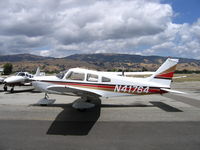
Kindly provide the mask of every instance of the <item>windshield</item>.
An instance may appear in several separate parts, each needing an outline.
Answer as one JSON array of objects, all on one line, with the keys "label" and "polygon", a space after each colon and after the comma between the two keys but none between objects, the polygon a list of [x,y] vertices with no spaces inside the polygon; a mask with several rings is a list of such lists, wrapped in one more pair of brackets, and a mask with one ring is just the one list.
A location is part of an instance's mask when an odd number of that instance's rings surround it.
[{"label": "windshield", "polygon": [[19,76],[25,76],[25,73],[24,72],[20,72],[16,75]]},{"label": "windshield", "polygon": [[62,79],[64,76],[68,71],[68,70],[64,71],[63,71],[57,74],[56,77],[59,77],[57,78]]}]

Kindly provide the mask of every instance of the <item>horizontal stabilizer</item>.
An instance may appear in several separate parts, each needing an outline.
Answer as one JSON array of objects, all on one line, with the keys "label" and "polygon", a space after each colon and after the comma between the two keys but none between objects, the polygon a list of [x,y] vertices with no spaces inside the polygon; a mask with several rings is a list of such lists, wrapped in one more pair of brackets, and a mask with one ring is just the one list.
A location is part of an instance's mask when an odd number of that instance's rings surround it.
[{"label": "horizontal stabilizer", "polygon": [[180,94],[187,94],[187,93],[179,91],[169,89],[163,88],[160,89],[167,92],[168,92]]},{"label": "horizontal stabilizer", "polygon": [[178,77],[173,77],[173,79],[184,78],[188,77],[186,76],[176,76]]}]

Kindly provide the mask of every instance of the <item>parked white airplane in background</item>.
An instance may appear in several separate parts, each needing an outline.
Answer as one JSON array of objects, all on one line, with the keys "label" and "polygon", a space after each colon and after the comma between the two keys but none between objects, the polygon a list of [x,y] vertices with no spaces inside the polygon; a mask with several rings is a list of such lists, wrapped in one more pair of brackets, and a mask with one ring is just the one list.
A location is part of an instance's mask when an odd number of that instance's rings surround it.
[{"label": "parked white airplane in background", "polygon": [[34,76],[38,76],[40,75],[40,71],[38,67],[35,75],[30,74],[27,72],[18,72],[16,75],[5,78],[3,82],[4,84],[4,91],[7,91],[8,86],[12,87],[11,88],[10,92],[13,92],[14,91],[14,87],[17,86],[30,86],[32,84],[30,78],[31,80]]},{"label": "parked white airplane in background", "polygon": [[85,109],[94,107],[94,104],[89,103],[89,100],[104,97],[109,98],[107,97],[122,96],[138,95],[157,94],[161,94],[169,92],[184,93],[179,91],[171,90],[170,87],[171,81],[179,59],[172,59],[168,58],[160,67],[160,68],[149,77],[145,78],[137,78],[122,76],[114,75],[109,73],[78,68],[74,68],[70,69],[64,73],[57,76],[34,77],[32,84],[35,88],[41,91],[45,92],[45,98],[38,102],[41,104],[49,104],[55,101],[48,101],[47,93],[51,93],[72,95],[81,96],[81,101],[74,102],[72,106],[77,109]]},{"label": "parked white airplane in background", "polygon": [[0,77],[0,84],[2,84],[5,78]]}]

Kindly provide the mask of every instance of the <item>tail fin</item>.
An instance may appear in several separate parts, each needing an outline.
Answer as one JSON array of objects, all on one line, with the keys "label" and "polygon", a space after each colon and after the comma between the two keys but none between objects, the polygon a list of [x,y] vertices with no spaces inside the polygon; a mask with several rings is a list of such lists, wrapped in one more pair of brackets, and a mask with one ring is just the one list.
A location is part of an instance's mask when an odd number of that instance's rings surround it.
[{"label": "tail fin", "polygon": [[174,59],[168,58],[159,68],[153,75],[148,78],[148,80],[152,82],[156,82],[160,84],[161,84],[166,87],[170,87],[170,86],[172,79],[173,76],[176,69],[176,66],[178,62],[178,59]]},{"label": "tail fin", "polygon": [[36,71],[35,76],[40,76],[40,68],[38,67]]}]

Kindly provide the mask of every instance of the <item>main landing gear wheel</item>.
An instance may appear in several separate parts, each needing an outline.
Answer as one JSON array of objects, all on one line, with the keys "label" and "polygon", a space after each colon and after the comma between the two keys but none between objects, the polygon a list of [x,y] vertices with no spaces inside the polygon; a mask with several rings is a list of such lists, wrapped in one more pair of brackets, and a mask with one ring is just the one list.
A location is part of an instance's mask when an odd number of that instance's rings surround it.
[{"label": "main landing gear wheel", "polygon": [[14,91],[14,87],[12,87],[10,91],[12,94]]},{"label": "main landing gear wheel", "polygon": [[45,93],[45,97],[39,100],[37,103],[38,104],[41,106],[46,106],[50,104],[52,104],[57,100],[53,99],[49,99],[49,95],[48,97],[47,93]]},{"label": "main landing gear wheel", "polygon": [[4,91],[7,91],[7,87],[8,86],[4,85]]}]

